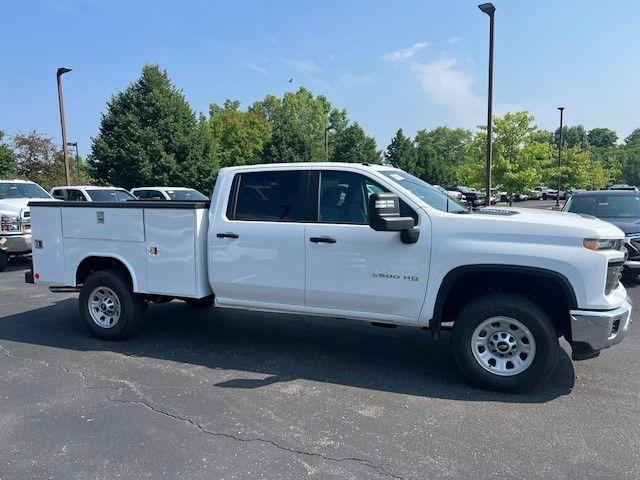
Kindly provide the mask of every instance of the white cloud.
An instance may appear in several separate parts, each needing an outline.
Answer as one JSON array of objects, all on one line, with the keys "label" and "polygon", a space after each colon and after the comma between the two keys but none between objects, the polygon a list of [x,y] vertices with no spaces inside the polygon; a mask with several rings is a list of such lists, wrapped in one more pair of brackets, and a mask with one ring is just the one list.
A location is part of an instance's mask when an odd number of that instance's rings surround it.
[{"label": "white cloud", "polygon": [[449,45],[450,44],[454,44],[460,42],[462,39],[462,37],[453,37],[448,40]]},{"label": "white cloud", "polygon": [[430,62],[425,64],[413,63],[410,68],[417,76],[420,85],[432,102],[451,107],[460,113],[475,114],[481,110],[482,100],[472,88],[475,79],[471,74],[456,67],[457,61],[454,57]]},{"label": "white cloud", "polygon": [[415,56],[416,53],[424,49],[428,46],[427,42],[421,41],[423,42],[417,42],[410,46],[406,48],[393,51],[386,53],[381,56],[382,59],[396,63],[408,60]]},{"label": "white cloud", "polygon": [[294,67],[300,71],[309,74],[316,73],[320,71],[320,67],[316,63],[311,60],[300,60],[290,59],[286,61]]},{"label": "white cloud", "polygon": [[250,62],[243,63],[245,67],[265,76],[269,76],[270,72],[264,68],[260,66]]}]

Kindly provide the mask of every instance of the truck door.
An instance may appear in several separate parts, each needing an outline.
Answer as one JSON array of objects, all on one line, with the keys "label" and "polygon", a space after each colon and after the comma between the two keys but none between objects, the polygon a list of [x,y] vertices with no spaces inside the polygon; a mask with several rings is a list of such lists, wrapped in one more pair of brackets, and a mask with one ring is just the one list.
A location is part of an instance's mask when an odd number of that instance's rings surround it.
[{"label": "truck door", "polygon": [[209,243],[211,251],[209,265],[211,282],[218,303],[230,305],[276,308],[280,305],[304,305],[305,268],[304,219],[306,212],[306,193],[308,174],[303,170],[236,172],[232,185],[227,210],[216,216],[210,227]]},{"label": "truck door", "polygon": [[391,318],[417,319],[426,292],[429,256],[430,222],[425,212],[414,211],[405,203],[400,210],[405,215],[414,216],[421,230],[418,242],[414,244],[401,243],[399,232],[377,232],[368,226],[368,197],[374,193],[387,190],[374,180],[355,172],[332,170],[320,171],[317,188],[319,201],[317,223],[307,223],[305,236],[306,250],[306,306],[334,310],[339,316],[339,311],[367,318]]}]

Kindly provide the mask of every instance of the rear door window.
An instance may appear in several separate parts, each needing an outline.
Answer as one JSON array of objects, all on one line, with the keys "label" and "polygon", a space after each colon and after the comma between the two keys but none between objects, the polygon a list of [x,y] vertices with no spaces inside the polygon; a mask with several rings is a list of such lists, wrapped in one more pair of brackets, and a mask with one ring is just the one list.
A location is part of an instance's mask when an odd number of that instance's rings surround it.
[{"label": "rear door window", "polygon": [[304,220],[306,209],[306,172],[294,170],[295,171],[267,171],[242,173],[238,174],[237,184],[232,196],[233,207],[230,212],[230,218],[234,220],[266,221],[281,222],[296,222]]}]

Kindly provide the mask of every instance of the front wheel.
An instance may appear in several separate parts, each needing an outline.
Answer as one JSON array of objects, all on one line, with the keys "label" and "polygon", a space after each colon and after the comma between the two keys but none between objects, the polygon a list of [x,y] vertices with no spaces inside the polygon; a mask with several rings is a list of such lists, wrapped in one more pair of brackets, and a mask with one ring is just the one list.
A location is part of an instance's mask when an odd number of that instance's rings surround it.
[{"label": "front wheel", "polygon": [[481,388],[514,393],[526,391],[546,380],[551,374],[556,366],[559,347],[557,335],[549,316],[535,303],[523,295],[496,293],[476,298],[463,308],[454,324],[452,335],[452,349],[457,362],[464,375]]},{"label": "front wheel", "polygon": [[118,339],[130,336],[138,332],[142,327],[145,302],[133,292],[128,279],[118,271],[113,270],[97,271],[90,275],[82,287],[79,298],[80,311],[85,323],[94,335],[102,339]]}]

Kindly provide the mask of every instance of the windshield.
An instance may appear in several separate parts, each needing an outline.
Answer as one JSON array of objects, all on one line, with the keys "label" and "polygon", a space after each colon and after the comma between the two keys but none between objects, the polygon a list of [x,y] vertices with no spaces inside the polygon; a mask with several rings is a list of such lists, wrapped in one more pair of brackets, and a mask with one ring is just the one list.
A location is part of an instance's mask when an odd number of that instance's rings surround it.
[{"label": "windshield", "polygon": [[9,199],[13,198],[17,199],[22,198],[51,198],[49,194],[37,184],[33,183],[3,182],[0,182],[0,199]]},{"label": "windshield", "polygon": [[442,192],[420,179],[401,170],[382,170],[380,173],[409,191],[434,208],[442,211],[446,211],[456,213],[467,213],[468,209],[446,194]]},{"label": "windshield", "polygon": [[629,195],[586,195],[572,196],[568,201],[564,210],[570,212],[575,213],[592,215],[598,218],[633,218],[640,217],[640,194],[633,194]]},{"label": "windshield", "polygon": [[166,190],[166,192],[172,200],[208,200],[208,198],[204,195],[198,191],[193,189],[186,189],[184,190]]},{"label": "windshield", "polygon": [[112,202],[121,202],[134,199],[136,198],[124,190],[114,189],[86,189],[88,194],[93,201]]}]

